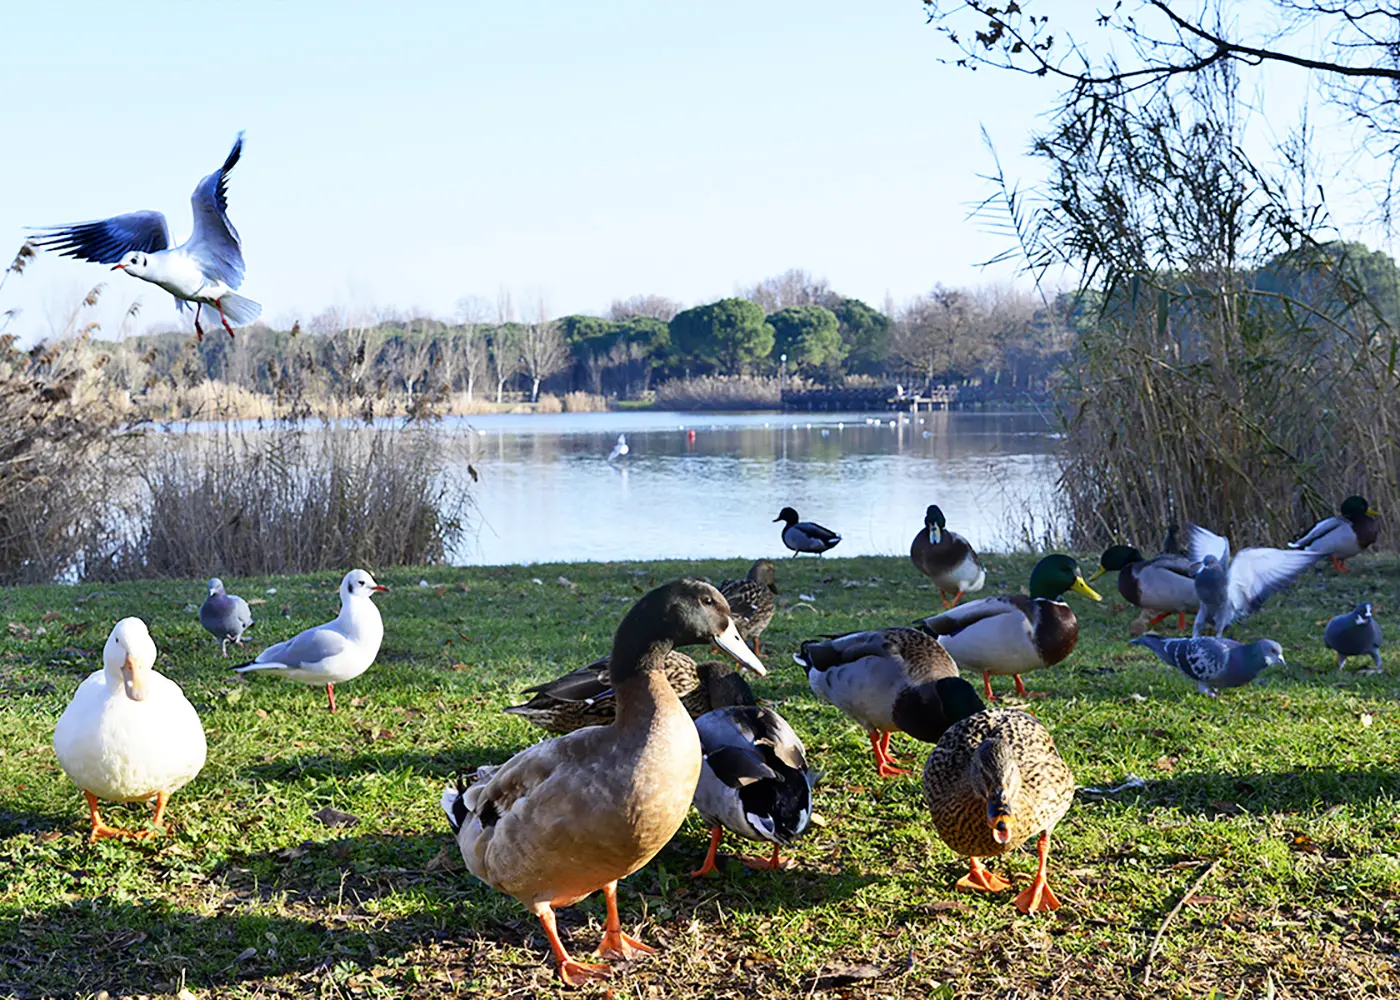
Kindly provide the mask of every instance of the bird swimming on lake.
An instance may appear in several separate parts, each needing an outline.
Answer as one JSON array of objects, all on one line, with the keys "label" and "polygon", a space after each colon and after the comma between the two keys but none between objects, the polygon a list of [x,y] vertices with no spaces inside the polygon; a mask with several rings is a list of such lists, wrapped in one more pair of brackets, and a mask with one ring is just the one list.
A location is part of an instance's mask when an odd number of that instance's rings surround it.
[{"label": "bird swimming on lake", "polygon": [[612,725],[589,727],[529,746],[500,765],[478,767],[469,786],[460,778],[442,792],[441,803],[469,871],[491,887],[516,898],[539,919],[565,984],[607,976],[606,966],[578,962],[570,956],[557,932],[554,908],[572,905],[601,888],[606,904],[605,934],[596,954],[624,957],[655,950],[623,933],[617,905],[617,882],[646,865],[675,835],[691,806],[702,768],[702,749],[697,730],[663,673],[664,658],[675,646],[711,642],[761,677],[765,668],[738,635],[722,593],[703,581],[680,580],[652,590],[636,603],[617,628],[609,660],[618,709]]},{"label": "bird swimming on lake", "polygon": [[774,564],[768,558],[754,561],[744,580],[723,580],[718,587],[729,602],[731,613],[741,636],[751,643],[755,652],[759,653],[759,638],[770,623],[776,610],[775,596],[776,592]]},{"label": "bird swimming on lake", "polygon": [[1345,499],[1340,506],[1338,515],[1321,520],[1303,537],[1287,544],[1289,548],[1303,550],[1330,558],[1337,572],[1347,572],[1345,562],[1371,546],[1377,539],[1379,530],[1378,511],[1370,507],[1364,497],[1355,494]]},{"label": "bird swimming on lake", "polygon": [[[103,650],[104,667],[85,678],[56,725],[52,742],[61,768],[85,794],[90,812],[90,841],[115,837],[143,839],[159,833],[169,796],[190,782],[200,772],[206,760],[207,746],[200,719],[178,684],[153,670],[158,651],[143,620],[134,617],[121,620],[113,628]],[[155,798],[154,831],[135,832],[106,825],[98,812],[98,800],[125,802],[145,801]]]},{"label": "bird swimming on lake", "polygon": [[383,636],[382,618],[372,599],[375,593],[386,592],[388,588],[376,583],[368,572],[359,569],[348,572],[343,578],[339,589],[341,606],[338,616],[331,622],[305,630],[291,639],[266,648],[253,661],[233,667],[239,673],[267,671],[296,682],[313,685],[325,683],[330,713],[335,711],[334,684],[351,680],[363,674],[373,663],[379,651]]},{"label": "bird swimming on lake", "polygon": [[1091,584],[1107,572],[1118,572],[1117,585],[1120,594],[1131,604],[1156,615],[1147,624],[1151,627],[1174,613],[1178,614],[1178,629],[1185,629],[1185,612],[1196,612],[1200,604],[1194,577],[1195,566],[1188,557],[1167,552],[1147,560],[1136,548],[1125,545],[1114,545],[1101,555],[1100,568],[1087,580]]},{"label": "bird swimming on lake", "polygon": [[628,455],[631,450],[625,439],[625,434],[619,434],[617,441],[606,460],[610,463]]},{"label": "bird swimming on lake", "polygon": [[1337,653],[1339,671],[1344,669],[1346,659],[1353,656],[1369,656],[1373,659],[1375,673],[1382,670],[1380,647],[1382,639],[1381,628],[1374,618],[1373,607],[1368,601],[1357,605],[1351,612],[1331,618],[1324,629],[1324,645]]},{"label": "bird swimming on lake", "polygon": [[736,700],[700,716],[695,722],[701,743],[703,763],[694,798],[694,806],[711,828],[709,848],[701,868],[690,873],[695,878],[715,870],[716,852],[726,829],[744,838],[773,844],[769,859],[741,859],[747,867],[780,871],[793,863],[781,857],[780,848],[790,844],[807,830],[812,811],[812,776],[803,744],[787,722],[774,709],[758,706],[746,684],[735,690]]},{"label": "bird swimming on lake", "polygon": [[1038,833],[1038,867],[1030,885],[1014,898],[1015,907],[1026,914],[1055,910],[1062,904],[1046,882],[1051,833],[1074,801],[1074,779],[1045,727],[1026,711],[998,708],[971,710],[978,701],[974,688],[959,677],[944,683],[962,685],[966,715],[947,729],[927,759],[923,775],[923,795],[940,839],[955,852],[969,858],[969,873],[956,883],[964,891],[1001,892],[1011,885],[981,864],[980,858],[1007,855]]},{"label": "bird swimming on lake", "polygon": [[233,293],[242,285],[245,269],[240,239],[227,214],[227,176],[240,158],[244,138],[241,132],[221,168],[202,179],[191,196],[193,231],[187,242],[173,248],[166,217],[158,211],[139,211],[94,221],[43,228],[31,241],[34,245],[73,258],[113,265],[113,269],[159,286],[173,295],[181,312],[191,303],[195,304],[194,326],[200,340],[203,334],[199,319],[202,307],[216,307],[225,330],[233,337],[233,325],[245,326],[255,321],[262,311],[258,302]]},{"label": "bird swimming on lake", "polygon": [[1287,587],[1313,564],[1319,556],[1308,552],[1262,547],[1245,548],[1231,557],[1229,540],[1195,524],[1188,524],[1190,559],[1201,566],[1194,574],[1194,584],[1200,604],[1193,628],[1193,636],[1202,636],[1208,623],[1213,623],[1218,637],[1234,622],[1256,612],[1271,595]]},{"label": "bird swimming on lake", "polygon": [[1103,600],[1083,579],[1077,561],[1065,554],[1051,554],[1038,561],[1029,579],[1029,595],[1013,594],[978,599],[916,622],[916,627],[936,637],[961,669],[982,673],[986,699],[996,701],[990,685],[990,675],[1012,675],[1020,697],[1038,697],[1040,692],[1028,692],[1020,675],[1060,663],[1074,650],[1078,637],[1078,622],[1073,610],[1061,598],[1069,590],[1096,602]]},{"label": "bird swimming on lake", "polygon": [[782,521],[785,525],[781,533],[783,544],[793,552],[794,558],[799,554],[805,552],[815,553],[819,555],[839,544],[842,536],[816,523],[799,521],[799,515],[793,507],[784,507],[773,521],[777,522]]},{"label": "bird swimming on lake", "polygon": [[202,626],[221,642],[222,656],[227,657],[227,645],[230,640],[241,647],[243,633],[254,624],[249,604],[241,597],[227,594],[223,582],[217,578],[211,578],[208,583],[208,595],[199,609],[199,619]]},{"label": "bird swimming on lake", "polygon": [[1197,637],[1165,639],[1153,633],[1130,640],[1130,643],[1148,648],[1164,662],[1175,667],[1187,678],[1196,682],[1198,691],[1213,698],[1218,696],[1218,689],[1245,686],[1266,668],[1273,665],[1286,665],[1281,646],[1273,640],[1261,639],[1246,645],[1231,639],[1214,637]]},{"label": "bird swimming on lake", "polygon": [[[930,505],[926,510],[924,524],[911,543],[910,558],[918,570],[933,581],[938,588],[944,607],[955,606],[965,594],[980,591],[985,583],[985,570],[977,553],[964,537],[947,529],[945,516],[938,505]],[[955,594],[951,602],[947,598],[948,593]]]}]

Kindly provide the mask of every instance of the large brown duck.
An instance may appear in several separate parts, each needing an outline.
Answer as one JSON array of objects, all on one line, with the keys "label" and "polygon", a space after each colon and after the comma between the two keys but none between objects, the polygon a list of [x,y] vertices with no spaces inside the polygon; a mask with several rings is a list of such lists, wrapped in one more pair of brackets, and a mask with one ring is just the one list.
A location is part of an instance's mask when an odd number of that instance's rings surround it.
[{"label": "large brown duck", "polygon": [[701,745],[695,726],[663,673],[665,655],[675,646],[711,642],[760,675],[765,669],[739,636],[722,593],[708,583],[683,579],[651,591],[634,606],[616,631],[610,662],[618,716],[611,725],[586,728],[530,747],[498,766],[478,768],[470,785],[448,785],[441,799],[468,870],[493,888],[515,897],[539,918],[565,983],[607,976],[607,966],[580,962],[571,957],[557,932],[554,908],[572,904],[601,889],[608,905],[605,932],[596,954],[627,958],[652,949],[621,931],[616,882],[646,865],[672,838],[689,810],[701,771]]}]

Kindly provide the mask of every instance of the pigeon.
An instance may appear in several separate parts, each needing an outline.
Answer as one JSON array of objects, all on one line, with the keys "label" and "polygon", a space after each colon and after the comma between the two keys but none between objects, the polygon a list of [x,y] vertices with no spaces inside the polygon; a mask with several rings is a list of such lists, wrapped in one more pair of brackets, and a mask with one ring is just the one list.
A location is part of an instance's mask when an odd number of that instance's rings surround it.
[{"label": "pigeon", "polygon": [[784,545],[793,551],[794,557],[803,552],[815,553],[819,555],[837,545],[842,539],[841,535],[813,522],[800,522],[798,513],[792,507],[784,507],[773,522],[781,521],[785,523],[781,536]]},{"label": "pigeon", "polygon": [[1234,622],[1256,612],[1269,597],[1290,584],[1317,561],[1314,553],[1271,548],[1255,547],[1243,549],[1231,558],[1229,540],[1198,525],[1188,524],[1190,559],[1201,566],[1193,576],[1200,605],[1193,629],[1193,636],[1202,636],[1208,622],[1214,623],[1217,637]]},{"label": "pigeon", "polygon": [[387,591],[387,587],[377,584],[368,572],[356,569],[345,574],[340,585],[341,610],[333,621],[304,631],[291,639],[264,649],[255,660],[233,667],[237,672],[272,671],[285,678],[307,684],[325,684],[330,712],[335,712],[334,683],[351,680],[364,673],[374,662],[383,639],[383,626],[380,614],[372,599],[374,593]]},{"label": "pigeon", "polygon": [[203,331],[199,321],[203,306],[217,309],[224,328],[233,337],[233,324],[244,327],[256,320],[262,311],[258,302],[233,293],[242,284],[245,268],[239,236],[227,215],[227,176],[240,158],[244,140],[241,131],[221,168],[202,179],[191,196],[193,231],[187,242],[173,248],[165,215],[155,211],[138,211],[100,220],[41,228],[31,242],[38,247],[78,259],[113,265],[113,269],[152,283],[172,293],[181,312],[193,303],[196,334],[202,341]]},{"label": "pigeon", "polygon": [[609,463],[613,462],[628,455],[631,450],[625,439],[625,434],[619,434],[617,441],[607,459]]},{"label": "pigeon", "polygon": [[1357,656],[1370,656],[1374,664],[1374,669],[1377,673],[1383,668],[1379,649],[1382,639],[1382,633],[1379,625],[1374,619],[1372,605],[1366,601],[1357,605],[1351,612],[1331,618],[1324,629],[1324,645],[1337,653],[1338,669],[1343,670],[1346,658]]},{"label": "pigeon", "polygon": [[1217,698],[1219,689],[1245,686],[1269,665],[1287,665],[1280,645],[1273,640],[1261,639],[1246,645],[1230,639],[1207,637],[1165,639],[1153,633],[1130,640],[1130,643],[1148,648],[1164,662],[1175,667],[1189,679],[1196,682],[1198,692]]},{"label": "pigeon", "polygon": [[1317,556],[1330,558],[1338,572],[1346,572],[1346,560],[1357,555],[1376,541],[1379,532],[1378,513],[1362,496],[1353,495],[1343,501],[1339,508],[1339,515],[1321,520],[1303,537],[1287,544],[1289,548],[1311,552]]},{"label": "pigeon", "polygon": [[217,639],[221,641],[223,656],[227,658],[227,642],[232,641],[242,647],[241,636],[254,623],[248,603],[239,596],[226,594],[224,585],[219,578],[211,578],[208,583],[208,595],[198,611],[201,625]]}]

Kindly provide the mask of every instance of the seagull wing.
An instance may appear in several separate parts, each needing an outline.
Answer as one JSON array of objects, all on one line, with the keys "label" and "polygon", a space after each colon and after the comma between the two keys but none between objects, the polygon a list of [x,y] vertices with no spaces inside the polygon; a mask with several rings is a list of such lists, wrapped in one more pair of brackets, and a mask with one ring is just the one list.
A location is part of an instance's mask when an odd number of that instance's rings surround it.
[{"label": "seagull wing", "polygon": [[287,641],[267,648],[255,659],[257,664],[276,664],[293,669],[304,669],[330,658],[342,652],[352,644],[346,635],[329,628],[320,627],[306,630]]},{"label": "seagull wing", "polygon": [[1223,565],[1228,563],[1230,558],[1230,548],[1228,539],[1196,524],[1188,524],[1189,540],[1189,556],[1193,563],[1200,563],[1206,555],[1214,555]]},{"label": "seagull wing", "polygon": [[97,263],[112,264],[120,262],[128,253],[135,251],[150,253],[167,249],[170,245],[170,237],[165,215],[155,211],[140,211],[100,220],[50,227],[39,227],[31,241],[36,246],[66,256]]},{"label": "seagull wing", "polygon": [[240,159],[244,135],[240,132],[231,151],[221,167],[201,180],[191,197],[194,224],[192,236],[182,248],[201,265],[207,276],[220,280],[234,290],[241,286],[245,270],[239,235],[227,216],[227,176]]},{"label": "seagull wing", "polygon": [[1250,614],[1257,610],[1269,596],[1286,587],[1316,562],[1317,555],[1309,552],[1260,547],[1245,549],[1237,553],[1228,570],[1228,599],[1237,614]]}]

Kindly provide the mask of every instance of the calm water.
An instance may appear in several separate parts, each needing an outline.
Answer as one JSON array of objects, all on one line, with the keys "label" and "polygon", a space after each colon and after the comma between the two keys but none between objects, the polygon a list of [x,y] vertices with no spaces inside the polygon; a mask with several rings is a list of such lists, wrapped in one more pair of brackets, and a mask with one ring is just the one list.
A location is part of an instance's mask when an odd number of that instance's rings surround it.
[{"label": "calm water", "polygon": [[[447,427],[462,433],[480,480],[472,487],[480,525],[451,556],[454,563],[486,564],[624,559],[786,556],[774,518],[783,505],[844,535],[831,556],[904,554],[928,504],[939,503],[953,528],[986,550],[1007,546],[1029,511],[1044,511],[1052,490],[1054,440],[1044,420],[1035,414],[934,413],[929,415],[644,413],[473,416],[448,420]],[[619,433],[625,433],[632,453],[612,466],[606,461]]]}]

